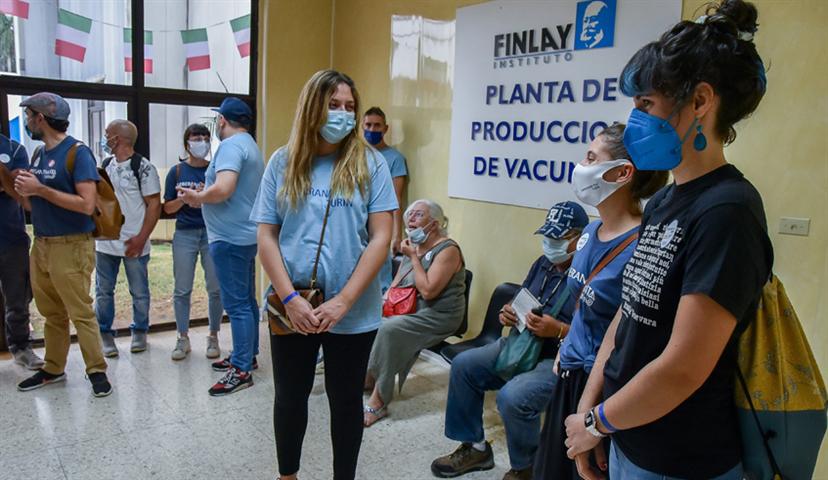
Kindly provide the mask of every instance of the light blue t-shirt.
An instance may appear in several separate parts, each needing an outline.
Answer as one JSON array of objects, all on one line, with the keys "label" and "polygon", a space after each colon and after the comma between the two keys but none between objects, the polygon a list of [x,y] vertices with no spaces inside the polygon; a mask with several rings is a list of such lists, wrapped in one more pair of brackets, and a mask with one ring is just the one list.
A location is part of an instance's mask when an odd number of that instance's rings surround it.
[{"label": "light blue t-shirt", "polygon": [[202,213],[206,225],[209,242],[223,241],[234,245],[245,246],[256,244],[256,224],[250,220],[250,213],[254,203],[264,169],[263,157],[254,139],[249,133],[244,132],[233,135],[221,142],[205,174],[205,188],[208,188],[215,183],[219,171],[233,171],[238,173],[236,189],[228,199],[219,203],[202,205]]},{"label": "light blue t-shirt", "polygon": [[389,146],[383,149],[379,150],[382,155],[385,159],[388,165],[391,177],[393,178],[409,176],[405,157],[395,148]]},{"label": "light blue t-shirt", "polygon": [[[287,201],[277,200],[283,181],[287,160],[287,150],[283,147],[274,153],[267,166],[250,219],[258,223],[280,225],[279,245],[289,275],[296,288],[307,287],[309,284],[330,190],[331,177],[336,159],[335,154],[314,158],[311,173],[311,191],[303,202],[293,209]],[[372,213],[396,210],[398,206],[388,167],[376,154],[368,150],[366,154],[371,180],[365,198],[357,188],[350,199],[337,195],[332,201],[318,267],[317,284],[323,290],[326,299],[331,299],[343,289],[356,267],[369,241],[368,216]],[[382,313],[382,301],[379,278],[375,277],[351,309],[330,332],[338,334],[357,334],[379,329]]]},{"label": "light blue t-shirt", "polygon": [[568,272],[568,286],[571,292],[580,292],[579,305],[573,317],[570,330],[560,348],[560,362],[563,369],[570,370],[583,369],[589,372],[593,366],[599,348],[610,324],[621,304],[622,276],[624,269],[635,249],[637,242],[632,242],[584,287],[584,283],[605,256],[631,235],[638,231],[637,227],[607,242],[603,242],[598,238],[597,231],[603,222],[598,220],[589,224],[584,230]]}]

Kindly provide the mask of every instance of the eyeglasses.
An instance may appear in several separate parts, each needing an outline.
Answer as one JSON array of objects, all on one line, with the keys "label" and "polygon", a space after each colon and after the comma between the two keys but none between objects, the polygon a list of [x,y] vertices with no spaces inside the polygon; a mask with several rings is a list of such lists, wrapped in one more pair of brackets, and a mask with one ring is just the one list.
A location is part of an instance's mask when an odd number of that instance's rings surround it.
[{"label": "eyeglasses", "polygon": [[425,217],[426,213],[427,212],[416,210],[409,213],[409,218],[418,219]]}]

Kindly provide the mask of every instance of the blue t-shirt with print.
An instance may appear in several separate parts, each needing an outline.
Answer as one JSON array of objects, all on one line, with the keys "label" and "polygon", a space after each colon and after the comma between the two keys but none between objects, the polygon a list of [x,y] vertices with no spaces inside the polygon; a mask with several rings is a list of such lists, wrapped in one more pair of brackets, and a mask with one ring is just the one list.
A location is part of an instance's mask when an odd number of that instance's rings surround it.
[{"label": "blue t-shirt with print", "polygon": [[[164,201],[171,201],[177,199],[177,192],[176,188],[180,187],[199,190],[203,188],[205,183],[205,176],[208,166],[200,167],[193,167],[185,161],[181,161],[174,168],[170,169],[165,179]],[[184,204],[176,213],[176,230],[190,230],[204,228],[205,226],[201,208],[194,208]]]},{"label": "blue t-shirt with print", "polygon": [[408,175],[407,165],[405,157],[396,149],[390,146],[379,150],[380,152],[385,159],[388,165],[391,177],[393,178],[404,177]]},{"label": "blue t-shirt with print", "polygon": [[205,176],[205,188],[212,186],[216,180],[219,171],[232,171],[238,173],[236,189],[228,199],[219,203],[202,205],[202,212],[207,229],[209,243],[221,241],[240,246],[256,245],[256,223],[250,220],[250,215],[257,193],[264,168],[263,157],[254,139],[249,133],[243,132],[234,135],[222,141],[207,169]]},{"label": "blue t-shirt with print", "polygon": [[623,271],[635,248],[637,242],[633,241],[594,278],[584,287],[585,281],[604,258],[631,235],[639,231],[637,227],[607,242],[601,241],[596,233],[603,222],[598,220],[589,224],[585,229],[578,243],[578,247],[568,273],[568,284],[571,292],[581,292],[578,309],[574,314],[570,330],[565,338],[560,350],[560,361],[562,368],[569,370],[583,369],[589,372],[594,364],[597,353],[605,334],[621,303],[622,281]]},{"label": "blue t-shirt with print", "polygon": [[[25,222],[23,210],[20,204],[2,189],[0,189],[0,248],[13,246],[28,245],[29,238],[25,230]],[[29,165],[27,150],[22,145],[0,134],[0,163],[10,173],[18,169],[27,169]]]},{"label": "blue t-shirt with print", "polygon": [[[329,194],[331,177],[336,160],[336,154],[314,157],[311,172],[311,189],[308,195],[294,210],[286,200],[276,200],[284,183],[284,174],[287,162],[286,148],[281,148],[271,157],[261,184],[253,211],[250,218],[257,223],[280,225],[279,244],[287,271],[296,288],[307,287],[309,284]],[[318,267],[317,280],[327,299],[331,299],[343,289],[354,271],[369,241],[368,216],[373,213],[396,210],[398,206],[387,164],[369,149],[366,154],[371,181],[364,196],[356,188],[350,199],[340,195],[333,197]],[[334,334],[357,334],[379,329],[382,314],[382,301],[379,278],[375,277],[347,314],[330,330]]]},{"label": "blue t-shirt with print", "polygon": [[[78,194],[74,184],[85,181],[99,181],[96,162],[92,152],[86,145],[80,144],[76,153],[73,174],[68,172],[66,164],[67,155],[71,147],[80,142],[68,135],[63,141],[51,150],[41,149],[40,154],[32,159],[30,170],[38,178],[41,183],[53,189],[72,194]],[[32,210],[31,214],[35,237],[53,237],[92,232],[95,227],[91,216],[81,213],[68,210],[51,203],[39,196],[31,196]]]}]

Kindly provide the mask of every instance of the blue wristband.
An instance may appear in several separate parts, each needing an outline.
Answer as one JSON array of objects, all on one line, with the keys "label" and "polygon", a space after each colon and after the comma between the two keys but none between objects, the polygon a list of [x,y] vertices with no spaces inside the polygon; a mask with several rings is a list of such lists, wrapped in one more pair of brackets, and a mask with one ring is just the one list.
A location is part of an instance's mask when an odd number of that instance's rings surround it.
[{"label": "blue wristband", "polygon": [[611,425],[608,420],[604,412],[604,403],[601,403],[598,408],[598,412],[599,418],[604,427],[611,433],[614,433],[618,431],[618,429]]},{"label": "blue wristband", "polygon": [[292,299],[300,295],[299,294],[297,291],[295,291],[289,295],[284,299],[282,301],[283,305],[287,305]]}]

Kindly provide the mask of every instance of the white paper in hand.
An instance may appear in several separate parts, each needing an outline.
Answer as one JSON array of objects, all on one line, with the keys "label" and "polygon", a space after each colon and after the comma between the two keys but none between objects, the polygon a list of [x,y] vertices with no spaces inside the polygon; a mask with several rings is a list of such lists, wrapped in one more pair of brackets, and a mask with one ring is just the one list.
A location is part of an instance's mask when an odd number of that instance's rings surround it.
[{"label": "white paper in hand", "polygon": [[526,327],[526,318],[528,314],[533,309],[541,306],[540,302],[525,288],[522,288],[515,296],[511,304],[512,308],[515,310],[518,321],[516,326],[521,334]]}]

